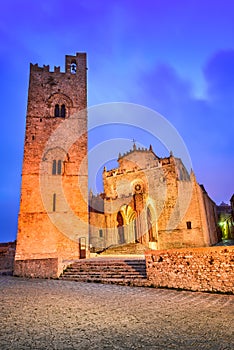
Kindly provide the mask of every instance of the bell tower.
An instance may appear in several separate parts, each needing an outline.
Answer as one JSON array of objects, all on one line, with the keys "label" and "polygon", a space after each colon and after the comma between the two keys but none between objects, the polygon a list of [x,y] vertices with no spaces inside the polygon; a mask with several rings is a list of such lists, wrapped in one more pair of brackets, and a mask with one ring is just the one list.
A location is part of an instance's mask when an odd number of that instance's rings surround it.
[{"label": "bell tower", "polygon": [[40,67],[36,64],[30,64],[30,71],[23,164],[22,175],[20,209],[18,219],[18,227],[14,274],[19,276],[46,277],[58,277],[67,261],[84,257],[88,254],[88,176],[87,153],[87,68],[86,53],[78,53],[74,56],[66,55],[65,60],[65,72],[60,72],[60,67],[54,67],[52,72],[49,66]]}]

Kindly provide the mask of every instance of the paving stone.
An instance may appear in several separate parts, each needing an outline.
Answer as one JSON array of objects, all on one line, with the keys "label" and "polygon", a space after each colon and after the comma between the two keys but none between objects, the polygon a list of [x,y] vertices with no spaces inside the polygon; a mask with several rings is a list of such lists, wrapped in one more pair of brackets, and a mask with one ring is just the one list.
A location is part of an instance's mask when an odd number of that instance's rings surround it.
[{"label": "paving stone", "polygon": [[60,350],[73,349],[150,349],[218,350],[234,350],[233,326],[234,318],[234,295],[228,295],[186,292],[180,292],[171,290],[125,286],[106,284],[99,284],[58,280],[27,279],[8,276],[1,276],[0,281],[0,301],[1,305],[0,322],[0,350],[11,350],[31,349],[35,350],[54,349]]}]

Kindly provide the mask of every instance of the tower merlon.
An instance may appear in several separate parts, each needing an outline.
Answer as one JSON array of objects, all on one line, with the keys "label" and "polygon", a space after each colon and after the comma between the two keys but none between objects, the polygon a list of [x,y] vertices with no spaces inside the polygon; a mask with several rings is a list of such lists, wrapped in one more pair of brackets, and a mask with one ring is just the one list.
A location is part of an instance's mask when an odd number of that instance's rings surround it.
[{"label": "tower merlon", "polygon": [[65,58],[65,72],[61,72],[60,67],[61,66],[54,66],[54,70],[50,70],[50,66],[48,65],[39,66],[38,63],[34,64],[30,62],[30,71],[33,72],[39,72],[62,73],[66,73],[75,74],[76,72],[84,69],[87,70],[87,66],[86,53],[76,53],[76,55],[66,55]]}]

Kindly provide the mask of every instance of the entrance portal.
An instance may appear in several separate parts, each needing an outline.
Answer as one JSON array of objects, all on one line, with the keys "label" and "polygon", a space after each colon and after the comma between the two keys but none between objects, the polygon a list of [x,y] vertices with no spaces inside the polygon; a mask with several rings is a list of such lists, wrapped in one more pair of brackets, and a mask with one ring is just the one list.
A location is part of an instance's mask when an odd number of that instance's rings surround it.
[{"label": "entrance portal", "polygon": [[125,243],[124,230],[124,222],[123,217],[120,211],[119,211],[117,215],[117,219],[118,225],[117,224],[118,230],[118,243],[121,244]]}]

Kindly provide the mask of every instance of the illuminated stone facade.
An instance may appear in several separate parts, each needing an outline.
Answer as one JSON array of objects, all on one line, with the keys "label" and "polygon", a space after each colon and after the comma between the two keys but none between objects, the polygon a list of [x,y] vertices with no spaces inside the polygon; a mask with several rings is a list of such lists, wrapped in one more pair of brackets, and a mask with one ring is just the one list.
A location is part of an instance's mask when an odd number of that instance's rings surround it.
[{"label": "illuminated stone facade", "polygon": [[[55,277],[62,271],[63,265],[62,260],[81,258],[86,253],[88,241],[88,211],[87,196],[88,192],[87,145],[87,115],[86,111],[87,103],[86,53],[78,53],[74,56],[66,56],[65,65],[65,72],[60,72],[60,67],[54,67],[54,71],[50,71],[49,66],[40,67],[36,64],[30,64],[30,74],[27,111],[22,180],[20,210],[18,220],[18,228],[14,275]],[[66,142],[70,135],[71,129],[75,134],[71,146]],[[81,219],[80,224],[77,228],[77,218]],[[54,267],[48,272],[48,266]]]},{"label": "illuminated stone facade", "polygon": [[189,174],[180,159],[174,157],[172,153],[167,158],[159,158],[154,152],[151,146],[147,149],[138,149],[135,144],[132,150],[123,155],[119,155],[119,167],[108,171],[104,168],[103,177],[104,193],[97,196],[90,194],[90,243],[94,251],[114,245],[135,242],[139,242],[153,249],[166,249],[186,247],[201,247],[213,245],[218,241],[216,206],[207,194],[204,188],[197,183],[194,173]]},{"label": "illuminated stone facade", "polygon": [[74,56],[66,56],[64,73],[57,66],[51,72],[49,66],[40,67],[36,64],[30,66],[30,74],[22,177],[21,196],[14,271],[14,275],[38,277],[58,277],[68,261],[87,257],[90,251],[103,249],[112,245],[139,242],[152,249],[167,249],[183,247],[194,247],[209,246],[217,242],[216,209],[215,203],[209,198],[204,188],[197,183],[194,173],[188,174],[182,162],[171,153],[169,157],[159,158],[152,149],[138,149],[134,143],[133,149],[123,155],[119,155],[119,167],[108,171],[104,169],[103,175],[104,193],[97,196],[90,194],[88,207],[87,124],[87,80],[86,53],[78,53]]}]

